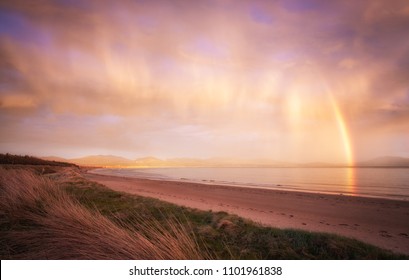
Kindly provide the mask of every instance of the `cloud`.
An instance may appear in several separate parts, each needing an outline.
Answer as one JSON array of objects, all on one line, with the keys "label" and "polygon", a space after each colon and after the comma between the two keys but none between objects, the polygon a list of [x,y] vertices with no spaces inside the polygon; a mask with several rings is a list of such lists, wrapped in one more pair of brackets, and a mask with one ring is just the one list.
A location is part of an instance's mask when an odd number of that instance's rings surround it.
[{"label": "cloud", "polygon": [[[167,155],[213,156],[222,153],[233,155],[239,151],[245,156],[262,155],[285,157],[293,153],[295,159],[326,159],[343,160],[329,95],[334,97],[357,143],[371,135],[375,137],[381,133],[393,143],[399,133],[407,131],[409,79],[409,39],[404,36],[409,28],[408,6],[406,1],[362,1],[351,3],[343,1],[206,1],[195,2],[185,1],[61,1],[42,0],[30,5],[23,1],[3,1],[0,7],[0,115],[6,121],[0,141],[5,143],[37,141],[48,139],[65,148],[69,145],[86,150],[87,146],[141,153],[156,153]],[[335,143],[322,154],[318,152],[326,140]],[[87,143],[79,142],[76,136],[84,134]],[[308,153],[302,149],[307,144],[312,147]],[[109,122],[110,118],[117,119],[116,123]],[[52,116],[54,121],[50,122],[47,116]]]}]

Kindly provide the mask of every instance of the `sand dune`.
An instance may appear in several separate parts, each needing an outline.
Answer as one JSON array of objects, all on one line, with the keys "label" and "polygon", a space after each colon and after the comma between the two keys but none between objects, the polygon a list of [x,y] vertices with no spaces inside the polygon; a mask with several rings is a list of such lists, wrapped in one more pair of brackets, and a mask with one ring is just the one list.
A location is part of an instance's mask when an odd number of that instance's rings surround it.
[{"label": "sand dune", "polygon": [[381,199],[307,193],[212,185],[182,182],[162,181],[91,174],[87,173],[84,177],[105,185],[113,190],[126,192],[139,195],[152,197],[184,206],[205,210],[224,211],[235,214],[271,226],[282,228],[291,228],[334,233],[358,239],[396,252],[409,254],[409,202]]},{"label": "sand dune", "polygon": [[[188,230],[175,220],[169,219],[167,224],[160,224],[153,218],[149,221],[137,218],[135,227],[129,227],[118,220],[108,218],[97,211],[92,211],[79,203],[53,181],[34,173],[32,167],[25,168],[3,169],[0,165],[0,224],[2,231],[0,238],[0,259],[73,259],[80,260],[87,259],[102,260],[131,259],[203,259],[208,257],[205,252],[201,252],[197,246],[196,240],[190,235]],[[77,170],[69,169],[60,169],[58,173],[51,173],[63,179],[71,178]]]}]

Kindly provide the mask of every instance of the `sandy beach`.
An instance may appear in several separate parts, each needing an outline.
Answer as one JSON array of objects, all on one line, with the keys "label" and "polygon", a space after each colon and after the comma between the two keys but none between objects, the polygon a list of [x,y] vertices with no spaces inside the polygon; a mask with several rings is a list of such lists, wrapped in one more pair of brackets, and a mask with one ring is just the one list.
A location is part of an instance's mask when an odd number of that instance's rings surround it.
[{"label": "sandy beach", "polygon": [[309,193],[272,190],[181,182],[118,177],[85,173],[84,176],[88,179],[102,184],[114,190],[154,198],[189,207],[204,210],[223,211],[241,216],[266,225],[281,228],[291,228],[312,231],[333,233],[357,239],[396,252],[409,254],[409,202],[383,199]]}]

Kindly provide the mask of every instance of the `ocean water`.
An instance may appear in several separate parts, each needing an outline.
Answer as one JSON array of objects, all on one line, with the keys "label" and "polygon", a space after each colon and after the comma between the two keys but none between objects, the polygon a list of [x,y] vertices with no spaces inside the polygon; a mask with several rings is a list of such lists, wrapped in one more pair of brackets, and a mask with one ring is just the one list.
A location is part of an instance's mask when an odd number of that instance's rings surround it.
[{"label": "ocean water", "polygon": [[369,197],[379,197],[398,200],[409,200],[409,168],[129,168],[125,169],[103,168],[90,171],[99,174],[152,179],[155,180],[163,180],[197,182],[207,184],[221,184],[242,187],[264,188],[280,190],[338,194]]}]

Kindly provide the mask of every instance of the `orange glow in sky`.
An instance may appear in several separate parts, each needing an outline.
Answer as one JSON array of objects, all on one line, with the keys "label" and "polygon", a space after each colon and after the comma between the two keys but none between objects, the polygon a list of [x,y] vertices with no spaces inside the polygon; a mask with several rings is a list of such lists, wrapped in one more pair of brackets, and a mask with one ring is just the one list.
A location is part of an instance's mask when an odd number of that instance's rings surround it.
[{"label": "orange glow in sky", "polygon": [[244,158],[264,158],[281,161],[304,162],[322,161],[348,164],[384,155],[409,156],[409,36],[409,2],[404,0],[360,1],[289,0],[265,1],[206,0],[202,1],[119,1],[43,0],[29,6],[26,1],[6,1],[0,3],[0,152],[45,156],[52,155],[70,158],[94,154],[112,154],[133,158],[145,156],[210,158],[215,157]]}]

